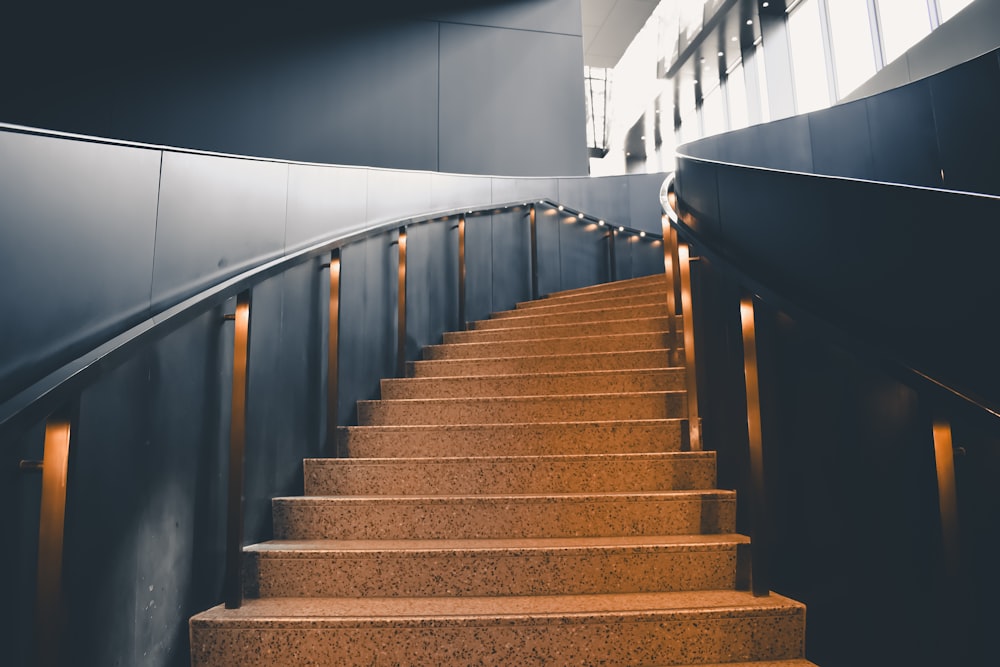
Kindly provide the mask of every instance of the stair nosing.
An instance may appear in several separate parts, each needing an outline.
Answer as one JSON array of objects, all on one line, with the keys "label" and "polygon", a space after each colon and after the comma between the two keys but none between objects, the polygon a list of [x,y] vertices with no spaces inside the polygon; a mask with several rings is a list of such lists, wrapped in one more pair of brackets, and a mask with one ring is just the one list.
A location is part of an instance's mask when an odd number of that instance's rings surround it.
[{"label": "stair nosing", "polygon": [[479,456],[409,457],[327,458],[317,457],[304,459],[304,464],[341,467],[354,464],[377,465],[396,465],[408,463],[432,463],[457,464],[469,462],[510,462],[514,463],[525,462],[579,462],[611,460],[616,461],[671,460],[706,460],[716,458],[716,453],[712,451],[674,451],[672,452],[628,452],[618,453],[614,452],[593,454],[563,454]]},{"label": "stair nosing", "polygon": [[391,403],[398,405],[432,401],[457,403],[462,402],[495,402],[499,401],[520,402],[530,402],[542,399],[546,401],[565,401],[573,399],[580,400],[588,399],[599,400],[611,400],[611,398],[625,398],[633,400],[644,398],[675,396],[686,395],[686,390],[664,390],[660,391],[624,392],[613,392],[582,394],[555,394],[500,396],[495,397],[487,396],[478,396],[454,398],[443,397],[415,398],[375,399],[357,401],[358,405],[373,405]]},{"label": "stair nosing", "polygon": [[528,503],[540,501],[552,503],[559,502],[613,502],[617,501],[640,502],[648,500],[682,500],[688,498],[702,498],[724,500],[735,500],[736,491],[714,488],[683,490],[653,491],[561,493],[517,494],[480,494],[476,495],[462,494],[436,495],[419,494],[413,495],[342,495],[280,496],[272,498],[272,502],[299,504],[450,504],[484,503],[499,501],[511,503]]}]

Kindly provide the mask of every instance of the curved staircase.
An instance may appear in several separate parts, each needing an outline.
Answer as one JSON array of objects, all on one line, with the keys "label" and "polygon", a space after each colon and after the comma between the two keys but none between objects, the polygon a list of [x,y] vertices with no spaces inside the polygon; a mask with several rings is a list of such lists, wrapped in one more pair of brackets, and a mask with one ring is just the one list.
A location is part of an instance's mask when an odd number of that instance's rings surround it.
[{"label": "curved staircase", "polygon": [[196,665],[702,665],[803,667],[805,610],[801,604],[774,594],[759,599],[737,588],[737,569],[747,538],[735,534],[735,493],[715,488],[715,453],[681,451],[680,417],[685,413],[684,369],[676,365],[668,328],[663,275],[562,292],[476,323],[471,331],[444,334],[444,344],[425,347],[424,360],[410,363],[408,378],[382,380],[382,400],[358,403],[359,424],[340,433],[343,458],[305,461],[305,496],[274,499],[275,540],[246,548],[247,599],[241,609],[214,608],[191,619],[192,662]]}]

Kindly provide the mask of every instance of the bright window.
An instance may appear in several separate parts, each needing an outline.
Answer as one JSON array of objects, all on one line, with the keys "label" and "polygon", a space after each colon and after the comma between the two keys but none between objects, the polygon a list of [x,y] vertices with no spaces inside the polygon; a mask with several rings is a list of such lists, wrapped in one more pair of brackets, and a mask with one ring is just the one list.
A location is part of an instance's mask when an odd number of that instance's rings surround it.
[{"label": "bright window", "polygon": [[749,125],[747,92],[742,63],[733,68],[726,79],[726,88],[728,99],[730,129],[740,129]]},{"label": "bright window", "polygon": [[827,2],[839,95],[843,97],[851,92],[874,74],[876,70],[871,28],[866,0],[835,0]]},{"label": "bright window", "polygon": [[759,97],[761,101],[761,122],[768,122],[770,119],[770,113],[766,71],[764,60],[764,51],[762,42],[757,44],[754,55],[754,59],[758,76],[759,93]]},{"label": "bright window", "polygon": [[941,17],[941,21],[947,21],[960,11],[970,4],[971,4],[973,0],[938,0]]},{"label": "bright window", "polygon": [[916,0],[878,0],[879,17],[881,26],[882,39],[887,63],[892,62],[918,41],[931,32],[930,16],[925,2]]},{"label": "bright window", "polygon": [[829,106],[831,102],[829,92],[818,4],[815,0],[806,0],[797,6],[787,19],[796,97],[797,113],[804,113]]},{"label": "bright window", "polygon": [[725,122],[725,117],[721,90],[721,86],[716,86],[704,97],[702,107],[702,119],[705,136],[717,134],[726,131]]}]

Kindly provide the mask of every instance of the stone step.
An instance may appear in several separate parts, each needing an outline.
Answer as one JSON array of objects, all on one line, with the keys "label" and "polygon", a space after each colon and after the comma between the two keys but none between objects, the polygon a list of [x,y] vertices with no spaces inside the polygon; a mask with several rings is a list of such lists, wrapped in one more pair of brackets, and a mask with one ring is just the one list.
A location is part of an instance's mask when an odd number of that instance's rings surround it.
[{"label": "stone step", "polygon": [[634,536],[732,533],[735,525],[735,493],[717,489],[634,493],[525,495],[521,494],[463,496],[345,496],[280,497],[273,499],[274,538],[284,540],[335,539],[471,539]]},{"label": "stone step", "polygon": [[679,391],[622,394],[582,394],[547,396],[524,396],[493,398],[415,399],[368,401],[357,401],[358,423],[362,425],[409,425],[562,422],[606,420],[679,418],[685,415],[686,393]]},{"label": "stone step", "polygon": [[614,453],[633,453],[679,451],[681,446],[681,420],[640,420],[564,423],[449,425],[443,426],[404,426],[350,427],[338,429],[338,452],[344,456],[367,458],[458,457],[494,454],[510,456],[527,455],[568,455]]},{"label": "stone step", "polygon": [[562,354],[609,352],[624,350],[642,350],[672,348],[678,340],[663,332],[647,332],[589,336],[580,336],[534,340],[500,341],[430,345],[423,347],[423,360],[452,359],[476,359],[496,357],[529,356],[544,356]]},{"label": "stone step", "polygon": [[625,492],[632,491],[658,491],[715,488],[715,452],[677,452],[668,453],[520,456],[498,456],[363,459],[306,459],[304,465],[305,495],[468,495]]},{"label": "stone step", "polygon": [[517,308],[510,310],[491,313],[490,319],[514,319],[526,316],[569,313],[607,308],[631,307],[649,305],[665,305],[667,297],[665,289],[652,292],[635,294],[617,295],[613,294],[609,295],[602,294],[596,295],[591,299],[563,301],[555,300],[548,302],[544,300],[537,301],[532,308]]},{"label": "stone step", "polygon": [[513,328],[534,327],[548,325],[602,322],[611,320],[632,319],[667,316],[669,312],[665,304],[649,304],[647,305],[628,305],[613,307],[597,308],[570,312],[556,313],[521,314],[495,319],[481,320],[472,323],[472,330],[508,329]]},{"label": "stone step", "polygon": [[594,291],[578,294],[554,294],[544,298],[516,303],[515,310],[529,310],[540,307],[559,305],[564,305],[601,299],[620,298],[625,298],[633,296],[658,294],[664,297],[667,293],[667,286],[665,280],[650,282],[637,285],[620,286],[599,291]]},{"label": "stone step", "polygon": [[594,371],[620,371],[655,368],[664,368],[681,365],[684,349],[674,350],[662,348],[651,350],[600,352],[585,352],[576,354],[499,357],[476,359],[421,360],[407,363],[407,375],[411,377],[444,377],[498,375]]},{"label": "stone step", "polygon": [[502,666],[603,665],[609,667],[647,665],[679,665],[802,658],[804,647],[805,607],[778,594],[759,598],[738,590],[590,595],[441,598],[264,598],[248,601],[239,609],[227,610],[222,605],[194,617],[191,622],[192,662],[203,667],[241,665],[488,665]]},{"label": "stone step", "polygon": [[658,536],[635,538],[576,538],[517,540],[285,541],[273,541],[246,548],[246,594],[250,597],[400,597],[566,595],[724,589],[735,588],[738,548],[749,541],[743,536],[730,534],[714,536]]},{"label": "stone step", "polygon": [[635,278],[625,279],[553,292],[547,295],[542,296],[540,300],[543,300],[568,296],[570,297],[579,295],[639,287],[651,283],[665,283],[666,279],[665,275],[661,273]]},{"label": "stone step", "polygon": [[386,400],[426,398],[443,398],[559,395],[593,393],[627,393],[657,391],[676,391],[685,389],[685,372],[683,368],[660,368],[622,371],[588,371],[582,372],[471,376],[436,378],[410,378],[382,379],[381,384],[381,399]]},{"label": "stone step", "polygon": [[[669,317],[652,317],[648,318],[613,320],[579,324],[568,324],[515,328],[509,329],[475,330],[444,333],[443,340],[444,344],[496,341],[532,340],[578,336],[591,336],[628,333],[659,332],[669,332]],[[683,333],[679,316],[676,320],[677,332]],[[684,338],[678,337],[675,343],[682,344]]]}]

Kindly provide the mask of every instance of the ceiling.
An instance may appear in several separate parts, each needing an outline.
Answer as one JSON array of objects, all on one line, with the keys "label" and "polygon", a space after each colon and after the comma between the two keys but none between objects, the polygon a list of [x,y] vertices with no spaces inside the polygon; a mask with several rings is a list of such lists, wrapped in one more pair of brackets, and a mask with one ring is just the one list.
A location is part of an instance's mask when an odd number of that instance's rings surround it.
[{"label": "ceiling", "polygon": [[584,59],[585,65],[596,67],[614,67],[658,4],[660,0],[582,0]]}]

